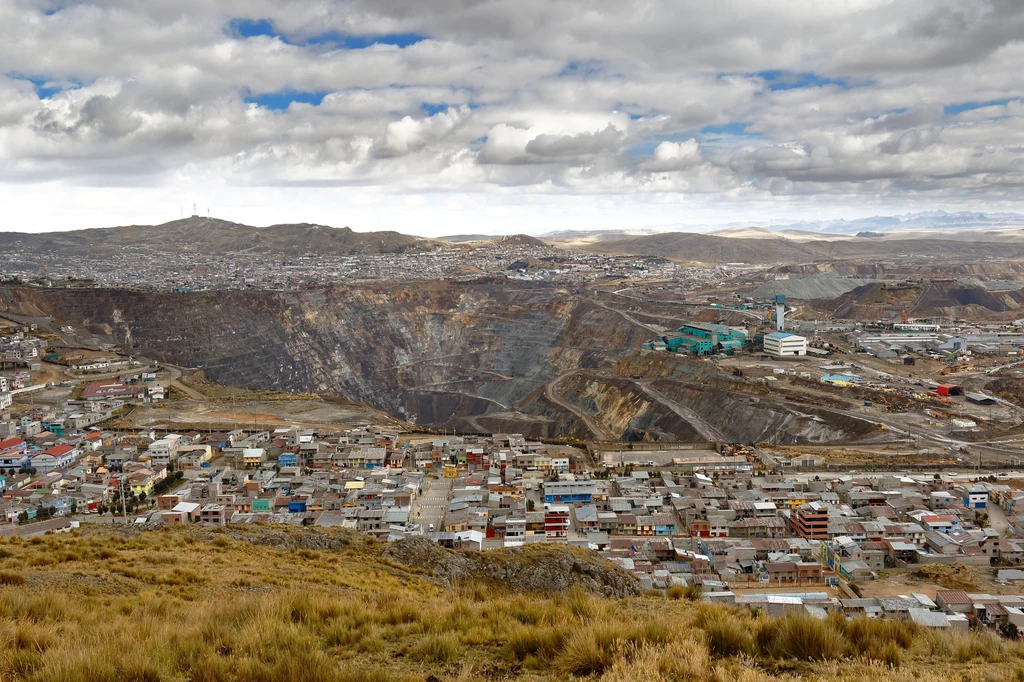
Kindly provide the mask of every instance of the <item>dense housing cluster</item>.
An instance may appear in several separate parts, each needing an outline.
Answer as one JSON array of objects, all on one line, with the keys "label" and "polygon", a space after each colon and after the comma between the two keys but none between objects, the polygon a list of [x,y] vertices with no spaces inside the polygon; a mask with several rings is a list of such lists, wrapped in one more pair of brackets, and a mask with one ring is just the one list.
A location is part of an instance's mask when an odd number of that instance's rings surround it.
[{"label": "dense housing cluster", "polygon": [[520,280],[583,283],[604,279],[666,280],[688,285],[711,285],[729,278],[731,269],[687,267],[661,258],[596,254],[561,250],[530,242],[500,240],[471,247],[447,247],[425,252],[337,255],[319,253],[293,256],[254,252],[212,255],[188,251],[155,254],[128,246],[108,256],[73,257],[46,253],[7,251],[0,255],[0,269],[6,280],[50,287],[124,287],[182,292],[241,289],[289,290],[333,284],[382,280],[398,282],[431,279],[462,279],[494,274]]}]

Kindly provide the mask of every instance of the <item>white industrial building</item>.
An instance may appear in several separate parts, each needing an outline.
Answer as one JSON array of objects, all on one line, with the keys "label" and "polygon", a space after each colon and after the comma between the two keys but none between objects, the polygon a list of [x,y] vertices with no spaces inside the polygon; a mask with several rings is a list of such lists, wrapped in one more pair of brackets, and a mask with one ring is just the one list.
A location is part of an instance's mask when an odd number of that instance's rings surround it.
[{"label": "white industrial building", "polygon": [[798,335],[781,331],[777,331],[764,335],[764,348],[765,352],[778,357],[787,356],[804,356],[807,352],[807,338]]}]

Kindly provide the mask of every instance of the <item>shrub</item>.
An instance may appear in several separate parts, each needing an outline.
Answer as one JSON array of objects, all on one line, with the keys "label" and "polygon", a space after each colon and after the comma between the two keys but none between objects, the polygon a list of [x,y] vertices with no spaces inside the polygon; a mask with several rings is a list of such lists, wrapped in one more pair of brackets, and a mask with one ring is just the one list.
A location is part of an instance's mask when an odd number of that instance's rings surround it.
[{"label": "shrub", "polygon": [[805,613],[792,613],[774,622],[761,622],[756,637],[759,647],[763,653],[775,658],[793,658],[806,661],[827,660],[836,660],[842,657],[846,648],[843,637],[834,624],[829,621],[815,618]]},{"label": "shrub", "polygon": [[601,673],[611,666],[617,650],[621,649],[624,644],[638,642],[638,632],[624,623],[599,622],[586,629],[578,628],[568,638],[557,660],[558,666],[564,673],[581,676]]},{"label": "shrub", "polygon": [[412,657],[417,660],[443,665],[454,662],[461,656],[462,648],[458,639],[452,632],[443,633],[430,635],[410,652]]},{"label": "shrub", "polygon": [[684,597],[690,601],[700,601],[703,595],[703,587],[695,583],[687,586],[684,590]]},{"label": "shrub", "polygon": [[712,654],[721,657],[740,655],[751,655],[754,651],[754,640],[747,623],[731,617],[727,613],[709,620],[702,626],[708,646]]},{"label": "shrub", "polygon": [[569,607],[574,617],[584,621],[589,621],[598,613],[598,606],[589,594],[580,586],[578,585],[573,587],[569,594],[568,599]]},{"label": "shrub", "polygon": [[613,657],[610,646],[604,646],[591,630],[576,630],[569,638],[558,660],[559,668],[566,673],[577,676],[598,675],[602,673],[611,665]]},{"label": "shrub", "polygon": [[418,622],[420,618],[420,612],[417,608],[405,601],[399,601],[390,605],[384,609],[380,619],[382,623],[389,625],[405,624]]},{"label": "shrub", "polygon": [[531,656],[544,660],[552,660],[561,649],[565,641],[565,632],[563,628],[544,626],[527,627],[518,626],[508,634],[505,644],[505,653],[511,660],[522,662]]},{"label": "shrub", "polygon": [[9,571],[0,571],[0,584],[5,585],[21,585],[25,583],[26,579],[22,574]]},{"label": "shrub", "polygon": [[686,591],[686,587],[679,585],[671,585],[666,591],[666,596],[670,599],[675,600],[679,600],[685,597]]},{"label": "shrub", "polygon": [[996,634],[988,631],[984,632],[975,632],[965,635],[958,635],[951,638],[952,649],[955,660],[962,663],[969,662],[977,658],[990,662],[995,662],[1001,659],[1001,648],[1002,642]]},{"label": "shrub", "polygon": [[851,620],[846,623],[845,637],[853,653],[885,663],[890,667],[899,667],[901,660],[901,651],[912,647],[918,628],[911,622],[886,619],[871,619],[860,617]]},{"label": "shrub", "polygon": [[902,648],[896,642],[890,641],[879,650],[871,653],[871,658],[880,661],[891,668],[899,668],[902,662]]}]

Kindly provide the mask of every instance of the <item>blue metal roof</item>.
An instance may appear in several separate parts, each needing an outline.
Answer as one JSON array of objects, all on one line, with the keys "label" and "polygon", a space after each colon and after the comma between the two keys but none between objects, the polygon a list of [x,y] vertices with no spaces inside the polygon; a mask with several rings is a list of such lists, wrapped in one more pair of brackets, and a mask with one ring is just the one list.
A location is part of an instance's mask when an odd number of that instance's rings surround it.
[{"label": "blue metal roof", "polygon": [[770,338],[778,340],[782,340],[788,338],[797,336],[797,335],[790,333],[782,331],[777,331],[765,335],[765,338]]}]

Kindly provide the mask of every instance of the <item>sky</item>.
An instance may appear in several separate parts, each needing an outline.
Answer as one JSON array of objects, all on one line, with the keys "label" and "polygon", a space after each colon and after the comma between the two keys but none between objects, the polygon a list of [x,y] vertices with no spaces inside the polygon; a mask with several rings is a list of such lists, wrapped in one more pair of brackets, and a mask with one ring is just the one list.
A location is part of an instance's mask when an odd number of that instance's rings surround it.
[{"label": "sky", "polygon": [[731,223],[860,217],[923,210],[1024,211],[1024,3],[1017,0],[647,0],[216,0],[0,0],[0,200],[3,230],[40,231],[165,222],[193,212],[256,225],[302,221],[367,230],[389,229],[428,236]]}]

